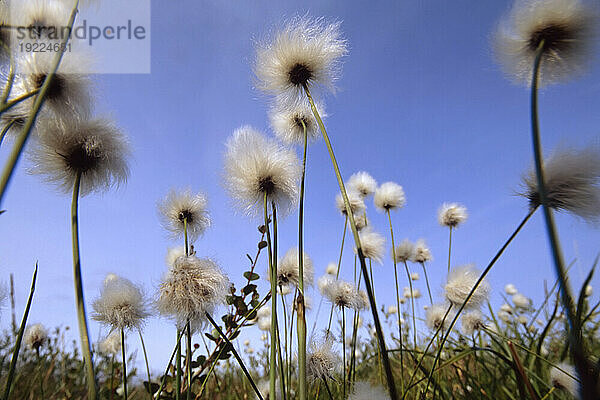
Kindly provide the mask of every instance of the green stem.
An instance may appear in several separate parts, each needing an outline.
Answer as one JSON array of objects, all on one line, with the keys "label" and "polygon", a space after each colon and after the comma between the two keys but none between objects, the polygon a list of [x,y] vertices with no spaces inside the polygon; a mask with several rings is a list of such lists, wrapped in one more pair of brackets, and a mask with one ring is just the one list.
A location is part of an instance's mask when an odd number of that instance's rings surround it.
[{"label": "green stem", "polygon": [[297,317],[298,353],[298,359],[299,371],[298,375],[299,383],[299,389],[298,396],[299,400],[306,400],[307,391],[306,380],[306,325],[304,303],[303,250],[303,221],[304,201],[305,179],[307,152],[307,128],[303,120],[301,119],[303,127],[303,136],[304,142],[303,151],[302,172],[300,189],[299,210],[299,232],[298,237],[299,257],[299,293],[297,301]]},{"label": "green stem", "polygon": [[250,383],[253,389],[257,395],[260,400],[264,400],[254,381],[251,376],[241,358],[233,345],[227,336],[226,336],[218,325],[208,313],[205,314],[209,321],[217,331],[222,338],[224,339],[228,346],[231,350],[234,356],[238,362],[240,367]]},{"label": "green stem", "polygon": [[6,43],[2,42],[2,46],[10,58],[8,75],[6,81],[5,87],[2,93],[0,100],[0,104],[5,104],[9,96],[12,89],[14,83],[15,73],[15,64],[14,53],[9,47]]},{"label": "green stem", "polygon": [[12,120],[4,127],[0,133],[0,147],[4,139],[8,132],[14,124],[15,124],[16,120]]},{"label": "green stem", "polygon": [[114,377],[114,352],[111,357],[111,363],[110,382],[110,392],[109,399],[112,400],[113,400],[114,394],[114,381],[113,383]]},{"label": "green stem", "polygon": [[121,339],[122,362],[123,372],[122,377],[124,392],[124,399],[127,400],[128,398],[127,380],[126,357],[126,348],[125,337],[123,328],[120,329]]},{"label": "green stem", "polygon": [[413,328],[414,345],[415,349],[417,348],[416,327],[415,307],[414,304],[414,295],[411,276],[410,277],[410,272],[406,261],[404,261],[404,264],[407,275],[407,280],[408,278],[410,292],[411,296],[410,296],[412,312]]},{"label": "green stem", "polygon": [[545,43],[542,39],[537,49],[533,69],[531,99],[531,112],[532,138],[535,161],[535,165],[540,203],[541,203],[555,268],[559,283],[562,303],[566,309],[570,327],[569,339],[571,344],[570,348],[577,371],[582,379],[581,392],[582,398],[587,399],[597,398],[597,393],[595,369],[587,358],[581,336],[581,325],[576,315],[573,297],[569,283],[552,209],[548,205],[547,191],[545,185],[542,150],[538,114],[538,91],[539,71],[545,49]]},{"label": "green stem", "polygon": [[[511,235],[492,259],[488,265],[484,270],[467,296],[465,300],[456,313],[447,330],[442,340],[438,350],[438,355],[435,359],[437,360],[447,340],[461,313],[483,280],[487,275],[493,266],[517,235],[537,209],[537,207],[530,210]],[[425,391],[427,392],[433,372],[435,368],[436,360],[434,362],[429,375]]]},{"label": "green stem", "polygon": [[86,316],[84,295],[83,288],[79,244],[78,213],[78,207],[79,193],[81,181],[81,172],[77,172],[75,179],[72,200],[71,213],[72,235],[73,263],[73,270],[77,312],[81,345],[86,370],[89,400],[96,400],[97,396],[97,389],[94,370]]},{"label": "green stem", "polygon": [[343,307],[339,307],[342,314],[342,347],[343,369],[343,381],[342,388],[343,394],[342,399],[346,398],[345,392],[346,394],[346,340],[345,335],[346,337],[345,330],[345,311]]},{"label": "green stem", "polygon": [[[390,230],[391,241],[392,249],[392,255],[394,267],[395,285],[397,305],[398,329],[399,336],[400,354],[400,361],[401,371],[404,371],[403,360],[402,330],[401,317],[401,311],[400,302],[398,277],[397,272],[397,263],[396,252],[392,222],[390,209],[386,208]],[[401,373],[401,392],[405,391],[404,390],[403,373]]]},{"label": "green stem", "polygon": [[176,400],[180,400],[181,384],[181,341],[184,332],[183,328],[182,330],[177,329],[177,333],[176,356],[175,366],[176,370]]},{"label": "green stem", "polygon": [[447,270],[448,274],[450,272],[451,264],[451,255],[452,237],[452,226],[450,226],[449,229],[449,238],[448,257]]},{"label": "green stem", "polygon": [[191,364],[192,360],[192,348],[191,339],[192,335],[191,331],[190,322],[188,319],[186,326],[187,335],[186,336],[186,365],[187,387],[187,400],[191,400],[192,394],[192,390],[191,386],[192,382],[192,368]]},{"label": "green stem", "polygon": [[39,378],[40,382],[40,391],[41,399],[45,399],[44,392],[44,386],[43,377],[44,367],[42,363],[41,357],[40,355],[39,346],[35,346],[37,347],[35,348],[37,357],[38,364],[40,368],[40,374]]},{"label": "green stem", "polygon": [[[7,161],[0,177],[0,206],[1,204],[9,182],[27,141],[30,136],[36,118],[42,106],[49,88],[64,54],[64,52],[60,51],[56,53],[51,70],[47,75],[34,102],[30,113],[26,121],[21,134],[17,138],[13,149]],[[79,0],[76,0],[67,25],[69,31],[72,29],[78,10]],[[89,400],[95,400],[97,396],[95,385],[92,387],[92,383],[88,383]],[[65,47],[71,35],[65,35],[62,41],[62,47]]]},{"label": "green stem", "polygon": [[38,88],[26,93],[19,96],[15,98],[1,106],[0,107],[0,114],[10,109],[21,102],[39,93],[40,89]]},{"label": "green stem", "polygon": [[[163,373],[163,378],[161,379],[161,383],[155,397],[156,399],[160,399],[161,394],[166,382],[166,379],[168,375],[168,373],[174,358],[175,357],[177,352],[178,346],[176,345],[172,352],[164,374]],[[183,331],[178,330],[177,333],[177,343],[179,343],[183,334]]]},{"label": "green stem", "polygon": [[4,392],[3,400],[8,400],[11,390],[16,368],[16,365],[19,354],[27,320],[29,313],[35,289],[36,277],[37,279],[38,266],[36,262],[31,284],[29,296],[26,305],[16,339],[11,359]]},{"label": "green stem", "polygon": [[189,250],[188,235],[187,222],[187,218],[184,218],[184,249],[186,257],[189,256]]},{"label": "green stem", "polygon": [[[277,309],[277,274],[276,267],[274,264],[274,260],[271,242],[269,226],[268,209],[268,197],[265,191],[264,198],[264,218],[267,237],[269,270],[271,287],[271,323],[270,332],[271,342],[269,368],[269,375],[270,399],[276,399],[276,379],[277,335],[276,317]],[[276,211],[274,207],[272,211]]]},{"label": "green stem", "polygon": [[304,89],[310,104],[313,113],[317,121],[329,153],[341,193],[343,198],[353,234],[357,251],[361,266],[361,270],[365,280],[365,284],[372,314],[374,323],[376,330],[379,348],[381,352],[385,369],[389,394],[392,399],[397,399],[396,389],[390,363],[380,322],[377,307],[371,285],[362,248],[355,221],[353,216],[345,187],[333,149],[324,125],[316,107],[313,99],[307,86],[305,84]]},{"label": "green stem", "polygon": [[[338,280],[341,267],[341,264],[344,246],[345,242],[345,238],[347,229],[348,219],[347,215],[346,214],[345,220],[340,250],[338,261],[338,264],[336,274],[336,280],[337,278]],[[326,340],[329,335],[331,327],[332,320],[334,308],[334,304],[332,304],[330,309],[330,313],[328,327],[326,333]]]},{"label": "green stem", "polygon": [[432,295],[431,292],[429,283],[428,276],[424,262],[421,262],[426,282],[427,290],[428,288],[428,293],[430,300],[431,305],[433,305]]},{"label": "green stem", "polygon": [[142,335],[141,330],[138,329],[138,332],[144,356],[145,365],[148,379],[148,387],[150,395],[151,400],[152,399],[151,384],[151,376],[149,368],[149,364],[144,340]]}]

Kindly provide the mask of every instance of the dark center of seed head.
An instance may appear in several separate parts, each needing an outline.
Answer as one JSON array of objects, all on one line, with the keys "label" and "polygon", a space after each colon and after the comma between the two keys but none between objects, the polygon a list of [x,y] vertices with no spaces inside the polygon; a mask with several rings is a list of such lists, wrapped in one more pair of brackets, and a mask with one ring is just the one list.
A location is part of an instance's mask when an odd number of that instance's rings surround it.
[{"label": "dark center of seed head", "polygon": [[259,191],[262,193],[266,193],[267,195],[271,194],[274,190],[275,189],[275,185],[271,177],[264,177],[266,178],[262,178],[259,182]]},{"label": "dark center of seed head", "polygon": [[193,219],[193,215],[191,211],[189,210],[181,210],[179,213],[178,218],[181,223],[185,222],[184,221],[184,219],[187,223],[187,224],[191,223]]},{"label": "dark center of seed head", "polygon": [[[66,86],[66,82],[63,76],[56,74],[52,79],[48,88],[46,95],[47,99],[57,99],[61,97],[64,92]],[[46,74],[38,74],[33,78],[34,82],[35,88],[40,89],[44,83],[47,76]]]},{"label": "dark center of seed head", "polygon": [[309,80],[313,77],[312,71],[304,64],[297,63],[289,70],[289,76],[290,82],[294,85],[298,86],[302,85],[307,84]]},{"label": "dark center of seed head", "polygon": [[530,48],[535,51],[543,40],[543,46],[544,52],[552,50],[558,52],[563,51],[568,49],[574,39],[576,39],[574,32],[565,25],[561,24],[551,24],[542,27],[533,32],[528,43]]},{"label": "dark center of seed head", "polygon": [[306,127],[308,127],[308,123],[307,119],[301,116],[298,115],[294,117],[294,122],[299,128],[303,129]]},{"label": "dark center of seed head", "polygon": [[93,151],[88,150],[85,145],[81,145],[74,148],[65,158],[70,169],[83,173],[95,169],[98,165],[100,161],[100,157]]}]

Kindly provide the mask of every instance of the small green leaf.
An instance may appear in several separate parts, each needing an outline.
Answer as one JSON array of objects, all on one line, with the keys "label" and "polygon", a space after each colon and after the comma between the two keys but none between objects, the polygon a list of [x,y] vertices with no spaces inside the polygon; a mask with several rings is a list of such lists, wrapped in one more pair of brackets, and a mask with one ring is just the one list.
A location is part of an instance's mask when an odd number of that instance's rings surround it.
[{"label": "small green leaf", "polygon": [[247,271],[243,273],[243,276],[250,281],[258,280],[260,278],[259,274],[251,272],[252,271]]}]

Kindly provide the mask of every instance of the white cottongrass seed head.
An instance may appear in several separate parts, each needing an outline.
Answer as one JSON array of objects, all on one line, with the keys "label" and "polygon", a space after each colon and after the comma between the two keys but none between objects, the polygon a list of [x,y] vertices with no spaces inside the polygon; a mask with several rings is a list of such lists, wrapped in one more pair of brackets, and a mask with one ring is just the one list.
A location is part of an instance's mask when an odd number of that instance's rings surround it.
[{"label": "white cottongrass seed head", "polygon": [[[355,215],[365,214],[366,207],[362,196],[358,192],[351,190],[347,190],[347,194],[348,200],[350,207],[351,212]],[[340,192],[335,199],[336,206],[343,215],[347,215],[347,211],[343,197]]]},{"label": "white cottongrass seed head", "polygon": [[499,25],[494,38],[495,50],[497,57],[506,73],[513,78],[515,82],[529,86],[531,85],[535,57],[539,47],[542,46],[539,81],[541,86],[562,81],[579,74],[585,69],[593,43],[598,20],[596,12],[579,0],[517,0],[509,15],[503,19]]},{"label": "white cottongrass seed head", "polygon": [[368,173],[364,171],[360,171],[352,175],[347,182],[347,188],[360,194],[364,199],[376,192],[377,187],[377,183],[375,179]]},{"label": "white cottongrass seed head", "polygon": [[333,342],[333,338],[330,336],[320,343],[313,342],[307,355],[306,365],[307,371],[307,377],[309,381],[313,383],[322,380],[328,380],[333,379],[339,361],[337,355],[332,351]]},{"label": "white cottongrass seed head", "polygon": [[70,193],[73,189],[77,174],[81,174],[80,193],[82,197],[94,191],[102,191],[125,182],[129,171],[126,158],[129,154],[129,147],[125,137],[111,120],[105,119],[82,120],[61,118],[51,120],[39,134],[38,140],[34,142],[29,154],[33,165],[29,172],[45,176],[45,180],[55,185],[64,193]]},{"label": "white cottongrass seed head", "polygon": [[183,238],[185,225],[187,225],[187,234],[190,240],[194,240],[204,233],[207,228],[211,226],[211,221],[207,207],[208,202],[206,197],[202,192],[192,193],[191,188],[180,191],[171,190],[163,200],[159,203],[158,208],[160,212],[163,226],[175,238]]},{"label": "white cottongrass seed head", "polygon": [[319,290],[322,295],[324,295],[328,289],[328,287],[335,283],[336,281],[335,274],[333,275],[328,274],[321,276],[317,281],[317,285]]},{"label": "white cottongrass seed head", "polygon": [[143,325],[144,319],[150,315],[147,309],[147,303],[141,289],[126,278],[121,277],[117,277],[112,279],[106,279],[101,290],[100,295],[92,304],[93,310],[92,319],[109,326],[111,330],[130,329],[140,329]]},{"label": "white cottongrass seed head", "polygon": [[298,183],[300,176],[300,164],[295,152],[267,138],[262,134],[250,126],[243,126],[234,132],[233,136],[226,142],[225,165],[225,184],[236,205],[248,215],[262,215],[263,209],[264,196],[266,195],[269,203],[274,202],[277,208],[278,215],[282,216],[289,212],[298,201]]},{"label": "white cottongrass seed head", "polygon": [[512,296],[512,301],[514,305],[518,308],[523,309],[525,310],[530,308],[532,304],[532,303],[531,299],[520,293],[517,293]]},{"label": "white cottongrass seed head", "polygon": [[[278,102],[270,109],[269,116],[271,127],[278,138],[284,142],[290,144],[303,143],[304,139],[304,130],[306,129],[307,141],[313,141],[319,138],[320,134],[320,129],[311,108],[306,99],[299,99],[290,103]],[[326,116],[323,105],[319,103],[316,106],[321,119]]]},{"label": "white cottongrass seed head", "polygon": [[431,252],[424,239],[418,239],[415,244],[413,254],[411,260],[416,263],[424,263],[432,260],[433,258]]},{"label": "white cottongrass seed head", "polygon": [[361,381],[357,381],[354,385],[353,391],[348,398],[348,400],[386,400],[390,398],[387,393],[381,385],[374,386],[367,382]]},{"label": "white cottongrass seed head", "polygon": [[485,322],[483,314],[478,310],[475,310],[464,313],[461,317],[461,329],[463,333],[468,336],[472,335],[476,332],[483,329],[485,326]]},{"label": "white cottongrass seed head", "polygon": [[339,22],[328,22],[322,18],[312,18],[308,16],[297,16],[287,21],[283,27],[270,38],[259,41],[256,45],[256,58],[254,69],[257,80],[257,87],[267,93],[278,96],[285,102],[293,101],[300,97],[304,86],[310,87],[314,86],[325,87],[332,91],[339,74],[340,59],[347,53],[346,41],[341,37]]},{"label": "white cottongrass seed head", "polygon": [[426,310],[426,315],[425,320],[426,324],[431,330],[446,329],[449,327],[450,322],[453,317],[449,311],[448,313],[449,305],[445,304],[434,304]]},{"label": "white cottongrass seed head", "polygon": [[465,221],[468,215],[465,207],[456,203],[445,203],[438,209],[438,221],[440,225],[449,227],[454,228]]},{"label": "white cottongrass seed head", "polygon": [[[548,206],[558,211],[565,211],[570,212],[590,222],[600,222],[600,150],[596,148],[588,148],[579,151],[571,149],[564,149],[556,151],[544,161],[544,179]],[[539,193],[537,179],[534,171],[530,170],[523,178],[523,185],[525,189],[522,195],[526,197],[529,201],[530,208],[533,209],[541,205],[541,201]]]},{"label": "white cottongrass seed head", "polygon": [[340,280],[335,280],[325,287],[324,295],[332,304],[340,308],[348,308],[358,310],[364,308],[364,299],[352,283]]},{"label": "white cottongrass seed head", "polygon": [[[593,288],[590,284],[586,285],[584,294],[587,298],[588,297],[592,296],[593,292]],[[0,299],[0,303],[1,305],[1,301]],[[1,294],[0,296],[1,298]]]},{"label": "white cottongrass seed head", "polygon": [[[299,252],[297,247],[288,249],[283,258],[279,260],[277,268],[277,284],[282,287],[286,286],[290,286],[298,287],[300,278],[299,269]],[[314,274],[313,262],[306,252],[303,252],[303,282],[305,288],[313,284]],[[268,278],[271,275],[266,274]]]},{"label": "white cottongrass seed head", "polygon": [[24,343],[29,347],[36,350],[45,344],[48,340],[48,333],[45,327],[41,323],[37,323],[28,327],[27,328],[24,335]]},{"label": "white cottongrass seed head", "polygon": [[410,276],[411,280],[416,281],[420,279],[420,276],[418,272],[414,272],[410,274]]},{"label": "white cottongrass seed head", "polygon": [[[454,307],[460,307],[467,299],[469,294],[474,287],[480,276],[480,271],[476,269],[472,264],[453,268],[448,275],[448,278],[444,288],[446,298]],[[491,288],[488,282],[484,279],[479,284],[466,304],[465,308],[470,309],[477,308],[485,302],[488,298]]]},{"label": "white cottongrass seed head", "polygon": [[[384,257],[385,251],[385,238],[380,234],[368,228],[362,230],[359,234],[362,251],[363,255],[367,258],[378,263],[382,263]],[[357,249],[358,248],[354,247],[354,252],[357,253]]]},{"label": "white cottongrass seed head", "polygon": [[398,310],[397,306],[388,306],[387,313],[389,315],[397,314]]},{"label": "white cottongrass seed head", "polygon": [[518,291],[515,285],[511,283],[508,284],[504,286],[506,287],[504,289],[506,294],[511,296],[517,294],[518,292]]},{"label": "white cottongrass seed head", "polygon": [[337,275],[338,267],[336,263],[331,262],[331,263],[328,264],[326,268],[326,274],[329,275]]},{"label": "white cottongrass seed head", "polygon": [[98,347],[98,351],[103,354],[108,355],[118,355],[121,351],[121,339],[119,331],[112,331],[106,338],[99,342]]},{"label": "white cottongrass seed head", "polygon": [[404,191],[401,185],[399,185],[393,182],[385,182],[376,189],[374,197],[374,203],[377,208],[382,211],[386,211],[401,208],[406,204],[406,199]]},{"label": "white cottongrass seed head", "polygon": [[355,214],[354,217],[355,224],[358,231],[361,231],[366,228],[369,224],[370,223],[366,215],[366,213],[362,213],[360,214]]},{"label": "white cottongrass seed head", "polygon": [[[394,248],[394,251],[391,252],[392,260],[399,263],[403,263],[408,261],[412,258],[414,251],[414,244],[407,239],[405,239]],[[395,260],[393,259],[395,254]]]},{"label": "white cottongrass seed head", "polygon": [[165,262],[167,266],[172,267],[177,259],[182,256],[185,256],[185,250],[184,246],[176,246],[178,247],[169,248],[167,251],[166,257],[165,258]]},{"label": "white cottongrass seed head", "polygon": [[191,327],[195,332],[206,323],[206,314],[212,315],[216,308],[225,302],[225,296],[229,292],[230,284],[228,279],[222,272],[215,262],[209,259],[201,258],[192,255],[179,257],[164,277],[159,289],[159,297],[157,301],[157,307],[160,313],[174,319],[179,329],[184,328],[189,320]]},{"label": "white cottongrass seed head", "polygon": [[550,370],[550,383],[555,387],[562,390],[566,391],[572,395],[573,397],[578,398],[579,390],[579,383],[576,379],[578,376],[574,367],[574,366],[567,364],[563,362],[559,364],[555,367],[553,366]]}]

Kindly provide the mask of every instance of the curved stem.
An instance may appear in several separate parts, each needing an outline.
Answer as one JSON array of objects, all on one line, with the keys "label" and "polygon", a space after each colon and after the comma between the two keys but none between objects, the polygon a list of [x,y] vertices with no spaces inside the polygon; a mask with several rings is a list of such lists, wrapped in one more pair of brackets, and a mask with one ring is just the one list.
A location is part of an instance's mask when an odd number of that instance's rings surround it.
[{"label": "curved stem", "polygon": [[569,283],[552,209],[548,204],[547,193],[545,185],[542,150],[538,116],[538,90],[539,72],[545,49],[545,43],[542,39],[537,49],[533,69],[531,99],[531,114],[532,138],[535,161],[535,166],[538,186],[539,198],[542,207],[547,233],[551,248],[555,269],[558,279],[562,302],[567,312],[570,328],[570,348],[574,361],[575,366],[582,379],[581,392],[582,398],[587,399],[596,398],[598,390],[595,383],[596,378],[595,369],[587,357],[581,337],[581,325],[576,315],[573,297]]},{"label": "curved stem", "polygon": [[346,392],[346,340],[345,335],[346,337],[345,320],[345,311],[343,307],[339,307],[342,314],[342,346],[343,368],[343,386],[342,384],[343,390],[342,389],[343,393],[342,399],[346,398],[345,394]]},{"label": "curved stem", "polygon": [[271,343],[269,365],[270,398],[275,399],[276,397],[276,376],[277,340],[277,329],[276,322],[277,304],[276,300],[277,296],[277,272],[273,260],[273,254],[269,227],[268,206],[268,197],[266,192],[264,195],[264,222],[266,231],[268,250],[268,258],[271,289],[271,324],[270,331]]},{"label": "curved stem", "polygon": [[428,277],[427,271],[424,262],[421,262],[426,282],[427,290],[428,288],[428,293],[430,300],[431,305],[433,305],[432,295],[431,292]]},{"label": "curved stem", "polygon": [[[394,267],[395,286],[397,305],[398,331],[399,335],[400,355],[400,361],[401,371],[404,370],[403,361],[402,329],[401,318],[401,311],[400,302],[398,277],[397,272],[397,261],[395,244],[390,209],[386,208],[390,230],[391,241],[392,249],[392,255]],[[405,391],[404,390],[403,373],[401,372],[401,392]]]},{"label": "curved stem", "polygon": [[2,131],[0,133],[0,147],[4,139],[8,132],[15,123],[17,121],[13,120],[11,121],[3,127]]},{"label": "curved stem", "polygon": [[448,274],[450,272],[451,264],[451,256],[452,238],[452,231],[453,229],[451,225],[449,228],[449,240],[448,255],[447,270]]},{"label": "curved stem", "polygon": [[126,348],[125,337],[123,328],[120,329],[121,340],[122,362],[123,372],[122,377],[124,392],[124,399],[127,400],[128,398],[127,380],[126,357]]},{"label": "curved stem", "polygon": [[192,336],[190,322],[188,319],[186,326],[186,333],[187,331],[186,340],[186,365],[187,387],[187,400],[191,400],[192,393],[191,389],[192,381],[192,368],[191,364],[192,360],[192,351],[191,338]]},{"label": "curved stem", "polygon": [[407,275],[407,277],[409,284],[411,304],[412,311],[413,327],[414,347],[417,348],[416,327],[415,307],[414,304],[414,295],[411,276],[410,277],[410,272],[406,261],[404,261],[404,264]]},{"label": "curved stem", "polygon": [[71,213],[72,235],[73,263],[73,270],[75,290],[78,321],[82,352],[84,358],[87,378],[88,392],[88,396],[90,400],[95,400],[97,397],[97,390],[90,343],[89,338],[85,307],[81,269],[79,245],[78,212],[78,203],[81,180],[81,172],[78,172],[75,178],[72,200]]},{"label": "curved stem", "polygon": [[380,351],[382,355],[386,374],[388,390],[391,398],[396,400],[397,396],[396,389],[394,380],[382,330],[375,299],[371,286],[365,259],[359,237],[354,218],[352,214],[350,205],[345,187],[333,149],[326,130],[309,90],[308,86],[304,85],[304,90],[310,103],[311,109],[316,119],[322,134],[332,162],[333,167],[344,202],[350,223],[354,238],[358,256],[360,261],[362,274],[365,280],[365,284],[375,327]]},{"label": "curved stem", "polygon": [[298,257],[299,273],[299,294],[297,300],[297,323],[296,321],[298,340],[298,361],[299,369],[298,373],[299,385],[299,389],[298,396],[299,400],[306,400],[307,391],[306,380],[306,326],[304,300],[304,293],[303,244],[303,225],[304,203],[305,179],[307,152],[307,128],[304,121],[301,120],[303,128],[303,152],[302,171],[300,188],[299,211]]},{"label": "curved stem", "polygon": [[144,356],[145,365],[148,379],[148,383],[149,395],[150,399],[152,399],[151,383],[151,376],[149,368],[149,364],[148,360],[147,353],[141,330],[138,329],[138,332]]},{"label": "curved stem", "polygon": [[[337,278],[338,280],[341,267],[341,264],[344,246],[345,242],[345,238],[347,229],[348,219],[347,215],[346,214],[345,220],[340,250],[338,261],[338,264],[336,274],[336,280]],[[329,335],[331,327],[332,320],[334,308],[334,304],[331,305],[328,327],[326,333],[326,340]]]}]

